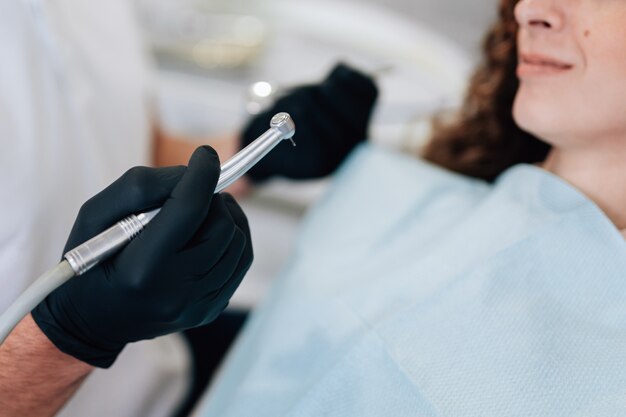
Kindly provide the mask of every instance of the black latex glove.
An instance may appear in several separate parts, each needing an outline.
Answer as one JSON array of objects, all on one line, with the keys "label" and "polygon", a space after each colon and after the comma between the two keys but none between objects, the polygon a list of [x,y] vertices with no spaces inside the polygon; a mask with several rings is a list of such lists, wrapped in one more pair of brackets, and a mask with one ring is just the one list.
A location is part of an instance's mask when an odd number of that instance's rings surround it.
[{"label": "black latex glove", "polygon": [[202,147],[195,151],[187,167],[153,168],[134,168],[82,206],[67,243],[66,251],[82,243],[128,215],[141,212],[163,205],[162,210],[144,230],[118,254],[79,277],[74,278],[48,296],[31,314],[44,333],[60,350],[94,366],[109,367],[127,343],[152,338],[205,324],[213,320],[222,312],[250,266],[253,258],[249,229],[245,215],[230,195],[213,195],[220,172],[219,156],[210,148]]},{"label": "black latex glove", "polygon": [[257,182],[273,176],[281,176],[294,179],[307,179],[323,177],[333,172],[355,146],[367,138],[367,127],[377,95],[377,89],[372,79],[340,63],[334,68],[328,77],[320,84],[296,88],[287,95],[281,98],[267,111],[253,118],[244,130],[241,139],[242,148],[266,131],[273,115],[279,112],[286,112],[291,115],[296,125],[296,134],[294,138],[297,144],[295,148],[287,141],[283,141],[271,152],[248,172],[248,177]]}]

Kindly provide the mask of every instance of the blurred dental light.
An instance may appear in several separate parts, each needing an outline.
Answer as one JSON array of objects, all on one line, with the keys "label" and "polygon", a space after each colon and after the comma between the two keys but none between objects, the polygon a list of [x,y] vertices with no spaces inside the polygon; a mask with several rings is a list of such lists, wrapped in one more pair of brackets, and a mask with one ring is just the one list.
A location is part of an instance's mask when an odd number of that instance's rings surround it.
[{"label": "blurred dental light", "polygon": [[261,98],[265,98],[269,97],[272,93],[273,89],[272,85],[268,82],[264,81],[259,81],[261,82],[254,83],[252,87],[253,93],[257,96]]},{"label": "blurred dental light", "polygon": [[260,113],[271,105],[276,88],[270,83],[266,81],[259,81],[250,85],[247,92],[246,103],[246,110],[248,114],[255,115]]}]

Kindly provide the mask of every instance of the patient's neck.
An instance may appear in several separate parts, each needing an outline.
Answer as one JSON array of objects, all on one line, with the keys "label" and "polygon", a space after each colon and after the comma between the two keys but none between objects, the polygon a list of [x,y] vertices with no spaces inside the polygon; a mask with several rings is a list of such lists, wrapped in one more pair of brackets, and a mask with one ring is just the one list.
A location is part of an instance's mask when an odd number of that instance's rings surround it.
[{"label": "patient's neck", "polygon": [[542,165],[543,168],[559,176],[580,190],[596,203],[607,215],[626,238],[626,149],[613,149],[609,151],[597,148],[595,149],[582,149],[566,150],[553,148]]}]

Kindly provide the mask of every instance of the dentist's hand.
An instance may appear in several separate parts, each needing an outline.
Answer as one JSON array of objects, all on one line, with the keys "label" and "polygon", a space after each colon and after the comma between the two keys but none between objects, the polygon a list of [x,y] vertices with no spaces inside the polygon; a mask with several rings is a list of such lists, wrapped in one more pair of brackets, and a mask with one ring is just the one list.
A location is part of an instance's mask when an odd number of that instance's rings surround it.
[{"label": "dentist's hand", "polygon": [[48,296],[31,314],[45,335],[62,351],[92,365],[108,368],[127,343],[155,337],[205,324],[215,319],[223,310],[249,268],[253,258],[250,234],[245,214],[228,194],[213,195],[220,172],[220,164],[216,153],[210,147],[196,149],[187,167],[156,168],[133,168],[82,207],[67,243],[66,251],[82,243],[132,213],[138,213],[163,205],[162,210],[137,238],[128,244],[119,254],[95,267],[82,276],[74,278]]},{"label": "dentist's hand", "polygon": [[278,112],[289,112],[298,127],[295,138],[297,145],[294,149],[288,141],[284,141],[248,172],[248,177],[257,182],[273,176],[281,176],[294,179],[306,179],[322,177],[331,174],[357,144],[366,139],[368,124],[374,104],[377,98],[377,89],[372,79],[340,63],[321,84],[299,87],[280,99],[267,111],[253,118],[246,127],[241,138],[241,147],[244,147],[265,131],[273,115]]}]

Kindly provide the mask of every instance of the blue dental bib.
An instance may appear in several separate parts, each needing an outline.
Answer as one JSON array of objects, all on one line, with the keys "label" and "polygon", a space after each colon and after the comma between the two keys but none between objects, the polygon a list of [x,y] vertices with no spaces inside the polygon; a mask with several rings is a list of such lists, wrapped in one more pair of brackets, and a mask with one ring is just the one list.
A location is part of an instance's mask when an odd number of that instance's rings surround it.
[{"label": "blue dental bib", "polygon": [[529,164],[511,167],[493,185],[457,175],[413,158],[364,145],[353,154],[337,176],[330,191],[307,216],[291,260],[270,295],[252,317],[198,416],[316,416],[358,417],[377,416],[457,416],[462,417],[509,416],[626,416],[626,244],[618,231],[593,202],[557,177]]}]

